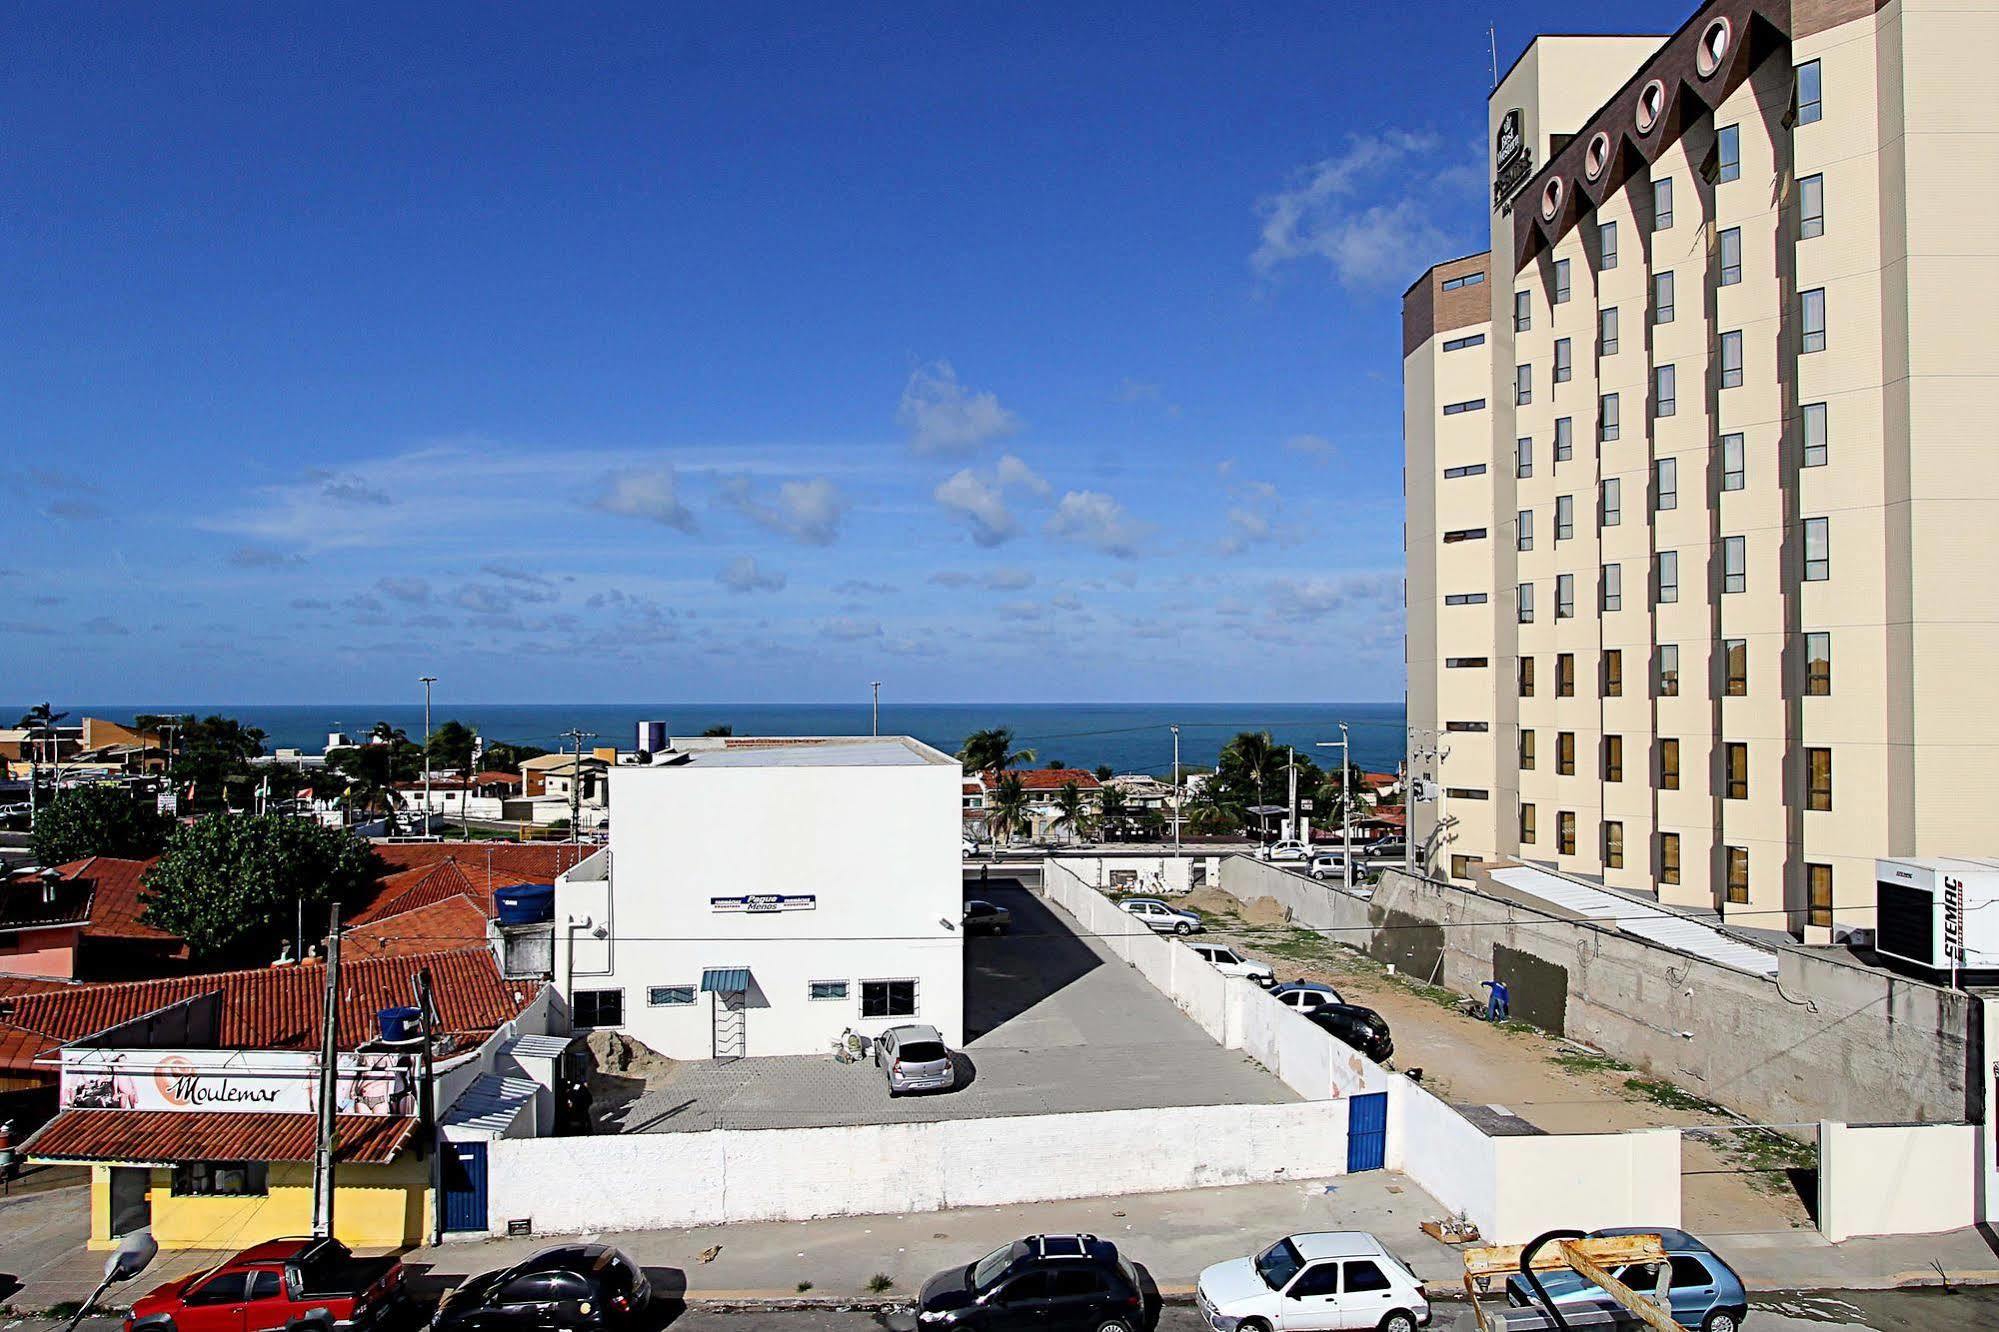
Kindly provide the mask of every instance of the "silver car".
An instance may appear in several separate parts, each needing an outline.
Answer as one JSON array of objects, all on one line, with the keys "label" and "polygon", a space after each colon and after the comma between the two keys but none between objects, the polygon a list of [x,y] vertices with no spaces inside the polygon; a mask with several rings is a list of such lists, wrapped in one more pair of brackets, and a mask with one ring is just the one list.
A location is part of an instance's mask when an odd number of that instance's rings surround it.
[{"label": "silver car", "polygon": [[938,1030],[931,1026],[911,1024],[888,1028],[874,1040],[875,1065],[884,1071],[890,1096],[897,1097],[906,1092],[951,1090],[955,1084],[955,1067],[952,1055]]}]

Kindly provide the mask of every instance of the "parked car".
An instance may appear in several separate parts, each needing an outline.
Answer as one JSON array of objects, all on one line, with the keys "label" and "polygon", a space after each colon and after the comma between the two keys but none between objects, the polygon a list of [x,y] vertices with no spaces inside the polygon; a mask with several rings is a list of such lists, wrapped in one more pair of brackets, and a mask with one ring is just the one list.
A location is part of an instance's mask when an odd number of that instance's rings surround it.
[{"label": "parked car", "polygon": [[965,902],[961,925],[965,933],[989,932],[997,934],[1009,932],[1011,924],[1011,913],[1009,909],[981,899],[970,899]]},{"label": "parked car", "polygon": [[1380,863],[1405,861],[1407,854],[1407,843],[1401,838],[1385,838],[1370,844],[1360,854],[1360,858],[1366,861]]},{"label": "parked car", "polygon": [[1200,957],[1225,975],[1247,978],[1264,987],[1275,985],[1274,973],[1268,965],[1245,958],[1226,944],[1189,944]]},{"label": "parked car", "polygon": [[906,1092],[949,1090],[955,1086],[955,1064],[941,1034],[935,1027],[921,1024],[908,1024],[889,1028],[874,1039],[874,1063],[884,1072],[890,1096],[897,1097]]},{"label": "parked car", "polygon": [[970,857],[977,855],[980,849],[977,842],[969,838],[963,838],[961,842],[961,856]]},{"label": "parked car", "polygon": [[1383,1018],[1372,1009],[1343,1003],[1323,1004],[1307,1011],[1306,1016],[1336,1038],[1353,1047],[1377,1063],[1385,1062],[1393,1055],[1394,1047],[1389,1026]]},{"label": "parked car", "polygon": [[136,1300],[124,1321],[125,1332],[243,1332],[244,1328],[279,1329],[316,1321],[341,1332],[361,1332],[390,1324],[408,1307],[402,1265],[396,1257],[358,1258],[338,1239],[277,1239],[247,1248],[218,1265],[161,1286]]},{"label": "parked car", "polygon": [[635,1322],[651,1303],[651,1284],[629,1254],[602,1244],[567,1244],[541,1250],[515,1266],[469,1278],[443,1297],[431,1325],[434,1332],[497,1332],[514,1329],[624,1328]]},{"label": "parked car", "polygon": [[[1736,1332],[1747,1314],[1746,1290],[1738,1274],[1699,1239],[1677,1228],[1621,1227],[1591,1232],[1590,1238],[1659,1233],[1670,1263],[1668,1298],[1673,1319],[1683,1327],[1709,1332]],[[1566,1269],[1538,1274],[1550,1298],[1563,1309],[1615,1306],[1606,1293],[1577,1273]],[[1656,1292],[1658,1272],[1655,1264],[1630,1264],[1612,1270],[1611,1275],[1640,1294],[1650,1296]],[[1509,1276],[1506,1293],[1509,1305],[1538,1306],[1523,1276]]]},{"label": "parked car", "polygon": [[1275,862],[1282,861],[1307,861],[1311,855],[1311,850],[1305,842],[1294,839],[1284,839],[1260,848],[1259,855],[1263,859]]},{"label": "parked car", "polygon": [[1320,983],[1300,980],[1275,986],[1271,991],[1272,996],[1289,1007],[1305,1013],[1329,1004],[1344,1004],[1343,998],[1333,987]]},{"label": "parked car", "polygon": [[1240,1258],[1203,1269],[1197,1281],[1197,1304],[1204,1322],[1216,1332],[1298,1332],[1305,1329],[1380,1329],[1384,1332],[1411,1332],[1430,1323],[1431,1311],[1421,1283],[1405,1262],[1388,1251],[1374,1235],[1364,1232],[1326,1232],[1294,1235],[1280,1240],[1253,1258]]},{"label": "parked car", "polygon": [[1314,854],[1311,859],[1308,872],[1313,879],[1344,878],[1345,852],[1320,852]]},{"label": "parked car", "polygon": [[1200,917],[1194,913],[1172,909],[1160,900],[1152,898],[1129,898],[1120,903],[1121,909],[1138,919],[1156,932],[1186,935],[1202,931],[1203,927]]},{"label": "parked car", "polygon": [[923,1283],[917,1301],[919,1328],[1008,1330],[1026,1328],[1063,1332],[1140,1332],[1146,1325],[1145,1297],[1138,1273],[1110,1242],[1089,1234],[1032,1236],[1001,1247],[973,1264],[940,1272]]}]

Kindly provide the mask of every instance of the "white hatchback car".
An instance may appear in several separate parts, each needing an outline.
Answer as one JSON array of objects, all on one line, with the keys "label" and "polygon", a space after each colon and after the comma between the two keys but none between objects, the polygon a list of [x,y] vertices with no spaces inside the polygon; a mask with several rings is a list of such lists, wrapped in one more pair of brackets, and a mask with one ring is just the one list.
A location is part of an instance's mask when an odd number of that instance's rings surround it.
[{"label": "white hatchback car", "polygon": [[1189,945],[1200,957],[1225,975],[1249,979],[1267,989],[1275,984],[1274,973],[1270,967],[1244,957],[1225,944],[1196,943]]},{"label": "white hatchback car", "polygon": [[1309,860],[1312,853],[1310,847],[1302,841],[1293,839],[1284,839],[1271,844],[1260,851],[1262,858],[1276,862],[1292,862]]},{"label": "white hatchback car", "polygon": [[1295,1235],[1280,1240],[1253,1258],[1242,1258],[1208,1267],[1198,1276],[1197,1304],[1204,1322],[1216,1332],[1315,1332],[1319,1329],[1380,1329],[1384,1332],[1412,1332],[1431,1323],[1431,1311],[1421,1283],[1407,1264],[1387,1250],[1374,1235],[1364,1232],[1323,1232]]}]

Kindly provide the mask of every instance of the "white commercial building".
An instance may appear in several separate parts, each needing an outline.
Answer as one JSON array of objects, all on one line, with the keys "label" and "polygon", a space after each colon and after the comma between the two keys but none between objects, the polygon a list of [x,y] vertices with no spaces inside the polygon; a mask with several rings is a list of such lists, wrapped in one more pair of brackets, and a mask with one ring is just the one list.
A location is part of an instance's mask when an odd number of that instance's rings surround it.
[{"label": "white commercial building", "polygon": [[963,1033],[960,766],[955,759],[907,737],[735,739],[718,748],[663,752],[649,764],[617,769],[609,846],[557,880],[555,911],[556,977],[577,1029],[615,1028],[674,1059],[826,1053],[846,1028],[871,1035],[902,1021],[930,1024],[956,1045]]}]

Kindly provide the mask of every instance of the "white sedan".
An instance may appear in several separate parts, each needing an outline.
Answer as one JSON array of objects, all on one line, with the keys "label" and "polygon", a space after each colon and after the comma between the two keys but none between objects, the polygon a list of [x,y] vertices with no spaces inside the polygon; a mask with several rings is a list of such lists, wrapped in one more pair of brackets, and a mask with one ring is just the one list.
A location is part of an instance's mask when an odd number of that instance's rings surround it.
[{"label": "white sedan", "polygon": [[1270,967],[1244,957],[1225,944],[1196,943],[1188,945],[1205,961],[1227,976],[1246,978],[1267,989],[1275,984],[1274,973]]},{"label": "white sedan", "polygon": [[1316,1332],[1320,1329],[1380,1329],[1384,1332],[1412,1332],[1431,1323],[1431,1311],[1421,1283],[1407,1264],[1388,1251],[1374,1235],[1364,1232],[1324,1232],[1287,1236],[1254,1257],[1220,1263],[1202,1271],[1197,1282],[1197,1304],[1204,1322],[1216,1332]]}]

